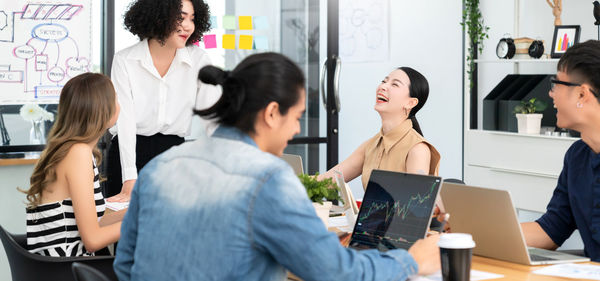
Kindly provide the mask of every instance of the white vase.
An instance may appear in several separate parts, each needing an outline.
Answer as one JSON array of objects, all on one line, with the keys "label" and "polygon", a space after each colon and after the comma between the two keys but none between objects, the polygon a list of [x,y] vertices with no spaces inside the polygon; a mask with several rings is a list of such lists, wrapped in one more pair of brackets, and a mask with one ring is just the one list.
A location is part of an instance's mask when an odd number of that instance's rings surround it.
[{"label": "white vase", "polygon": [[541,124],[541,120],[544,114],[538,113],[533,114],[515,114],[518,122],[518,133],[523,134],[540,134]]},{"label": "white vase", "polygon": [[45,142],[45,130],[44,125],[45,121],[39,120],[35,121],[32,121],[32,126],[30,130],[30,136],[29,140],[30,144],[44,144]]},{"label": "white vase", "polygon": [[313,202],[313,205],[319,218],[322,220],[326,227],[328,227],[329,217],[329,213],[332,206],[332,202],[328,201],[324,201],[326,202],[322,202],[323,204]]}]

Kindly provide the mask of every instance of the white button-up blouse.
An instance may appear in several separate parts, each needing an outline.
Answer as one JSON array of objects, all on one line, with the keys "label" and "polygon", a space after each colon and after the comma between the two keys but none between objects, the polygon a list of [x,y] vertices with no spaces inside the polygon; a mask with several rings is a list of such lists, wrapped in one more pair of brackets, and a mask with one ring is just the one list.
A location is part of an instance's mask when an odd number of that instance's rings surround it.
[{"label": "white button-up blouse", "polygon": [[[171,65],[164,77],[160,76],[153,63],[149,49],[147,40],[142,41],[115,54],[112,65],[111,78],[117,94],[121,109],[116,125],[109,130],[113,136],[118,135],[122,176],[122,181],[137,179],[136,158],[136,134],[150,136],[159,133],[183,137],[190,134],[193,108],[202,109],[212,106],[219,98],[221,94],[220,87],[201,83],[198,79],[198,72],[202,67],[210,64],[210,60],[207,54],[197,46],[188,46],[184,48],[178,49]],[[207,126],[207,131],[213,133],[215,125],[210,122]]]}]

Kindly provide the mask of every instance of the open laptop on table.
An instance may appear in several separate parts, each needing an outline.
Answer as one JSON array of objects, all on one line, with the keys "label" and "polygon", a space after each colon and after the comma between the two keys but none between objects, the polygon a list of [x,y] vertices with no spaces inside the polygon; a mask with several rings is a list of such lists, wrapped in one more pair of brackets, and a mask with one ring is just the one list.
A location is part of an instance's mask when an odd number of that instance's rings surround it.
[{"label": "open laptop on table", "polygon": [[527,247],[509,191],[470,186],[459,184],[443,183],[442,189],[440,193],[447,213],[451,214],[449,222],[452,232],[463,233],[471,233],[476,244],[472,254],[528,265],[534,265],[589,261],[591,259],[559,252]]},{"label": "open laptop on table", "polygon": [[303,164],[301,156],[292,154],[282,154],[281,158],[291,166],[297,176],[304,173],[303,168]]},{"label": "open laptop on table", "polygon": [[349,247],[357,249],[378,249],[383,251],[397,248],[408,249],[418,240],[425,237],[431,220],[435,202],[441,183],[441,178],[432,176],[411,174],[377,170],[373,170],[367,186],[350,241]]},{"label": "open laptop on table", "polygon": [[354,226],[359,210],[356,201],[350,188],[346,182],[343,175],[341,171],[334,170],[335,181],[340,191],[341,198],[343,202],[341,209],[347,219],[349,226]]}]

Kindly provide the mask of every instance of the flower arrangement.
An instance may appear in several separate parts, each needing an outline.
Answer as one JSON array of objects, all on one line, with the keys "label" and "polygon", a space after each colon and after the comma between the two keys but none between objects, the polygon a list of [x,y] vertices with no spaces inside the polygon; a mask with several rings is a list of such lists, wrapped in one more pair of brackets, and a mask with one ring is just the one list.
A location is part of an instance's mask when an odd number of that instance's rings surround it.
[{"label": "flower arrangement", "polygon": [[20,109],[20,114],[21,116],[24,120],[33,122],[38,121],[53,121],[54,119],[54,115],[41,107],[37,104],[30,103],[28,104],[24,104]]}]

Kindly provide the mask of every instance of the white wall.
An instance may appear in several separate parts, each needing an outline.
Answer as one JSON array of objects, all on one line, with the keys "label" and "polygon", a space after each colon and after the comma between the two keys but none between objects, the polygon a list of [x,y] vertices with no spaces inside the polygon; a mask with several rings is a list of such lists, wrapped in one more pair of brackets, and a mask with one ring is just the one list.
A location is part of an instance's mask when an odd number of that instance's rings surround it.
[{"label": "white wall", "polygon": [[[389,61],[372,63],[342,63],[340,86],[341,108],[339,122],[340,134],[339,155],[341,161],[346,158],[363,142],[377,133],[381,125],[380,116],[373,110],[375,90],[379,82],[396,67],[409,66],[424,74],[430,85],[430,94],[426,104],[417,116],[425,137],[438,149],[442,156],[440,175],[445,178],[462,178],[462,30],[460,25],[462,12],[462,0],[428,0],[424,1],[390,0],[390,57]],[[362,198],[363,191],[360,177],[349,183],[356,197]]]}]

